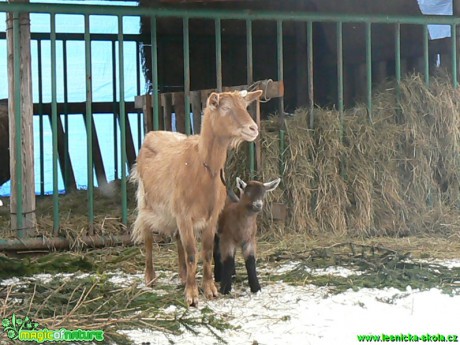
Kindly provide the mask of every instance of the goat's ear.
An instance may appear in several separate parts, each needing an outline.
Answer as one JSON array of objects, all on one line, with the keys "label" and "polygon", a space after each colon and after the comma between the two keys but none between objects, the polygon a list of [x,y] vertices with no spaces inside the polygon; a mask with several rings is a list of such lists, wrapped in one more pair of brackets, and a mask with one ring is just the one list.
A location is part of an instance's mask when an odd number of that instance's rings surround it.
[{"label": "goat's ear", "polygon": [[245,189],[247,185],[243,180],[238,177],[236,179],[237,188],[238,188],[240,192],[240,196],[244,193],[244,189]]},{"label": "goat's ear", "polygon": [[264,188],[265,186],[266,192],[274,191],[272,190],[276,189],[279,184],[281,180],[282,179],[278,178],[274,180],[266,183],[264,183]]},{"label": "goat's ear", "polygon": [[209,96],[207,100],[207,107],[208,107],[213,110],[217,109],[219,105],[219,98],[220,98],[218,93],[212,92]]},{"label": "goat's ear", "polygon": [[[262,90],[259,90],[251,92],[240,91],[240,94],[244,99],[247,105],[248,105],[261,96],[263,92]],[[246,95],[243,95],[244,94]]]}]

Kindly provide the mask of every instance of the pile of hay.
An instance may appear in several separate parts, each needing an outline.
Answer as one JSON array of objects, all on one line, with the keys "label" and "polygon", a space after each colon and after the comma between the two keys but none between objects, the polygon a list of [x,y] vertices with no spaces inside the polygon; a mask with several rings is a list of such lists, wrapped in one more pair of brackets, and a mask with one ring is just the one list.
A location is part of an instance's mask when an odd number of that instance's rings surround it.
[{"label": "pile of hay", "polygon": [[[269,202],[283,202],[289,206],[289,215],[283,231],[308,232],[312,234],[327,233],[338,235],[394,235],[398,236],[420,233],[438,233],[449,234],[460,230],[459,193],[460,167],[460,91],[452,86],[451,79],[438,77],[432,79],[427,87],[422,77],[414,75],[401,82],[400,86],[390,85],[374,96],[371,120],[365,106],[360,105],[345,111],[342,128],[339,112],[335,110],[314,109],[315,128],[308,130],[309,112],[300,108],[293,117],[286,120],[286,150],[284,154],[284,165],[280,165],[279,137],[271,120],[264,122],[262,128],[262,147],[264,163],[261,179],[268,179],[278,176],[281,170],[284,178],[282,188],[269,197]],[[241,152],[231,156],[227,175],[248,177],[247,167],[242,169]]]}]

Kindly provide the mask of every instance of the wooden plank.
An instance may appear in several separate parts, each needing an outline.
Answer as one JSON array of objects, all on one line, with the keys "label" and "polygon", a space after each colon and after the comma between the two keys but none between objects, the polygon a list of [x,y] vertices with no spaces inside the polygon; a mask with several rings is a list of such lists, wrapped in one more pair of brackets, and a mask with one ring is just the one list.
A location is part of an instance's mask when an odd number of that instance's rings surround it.
[{"label": "wooden plank", "polygon": [[[73,168],[72,163],[70,158],[66,165],[66,157],[70,157],[69,151],[65,149],[65,136],[69,134],[64,132],[64,128],[63,130],[62,122],[58,114],[57,128],[58,132],[57,136],[58,140],[58,156],[63,180],[65,181],[65,177],[67,173],[68,179],[68,183],[65,187],[67,192],[67,188],[73,189],[77,189],[77,187]],[[52,124],[52,118],[51,113],[48,113],[49,122],[51,128]],[[70,170],[66,173],[66,167]]]},{"label": "wooden plank", "polygon": [[153,116],[152,99],[150,95],[145,95],[147,96],[143,96],[142,109],[144,116],[144,127],[145,133],[146,133],[153,130]]},{"label": "wooden plank", "polygon": [[[96,174],[96,178],[99,186],[103,186],[107,184],[107,180],[101,152],[98,138],[94,120],[94,116],[92,114],[91,118],[92,134],[92,142],[93,144],[92,149],[93,163]],[[83,114],[83,119],[85,126],[86,130],[86,114]]]},{"label": "wooden plank", "polygon": [[132,165],[135,163],[136,159],[136,153],[132,131],[129,121],[128,114],[126,114],[125,118],[126,138],[127,162],[129,170],[131,170]]},{"label": "wooden plank", "polygon": [[173,103],[176,122],[175,124],[176,126],[176,131],[180,133],[185,133],[185,106],[184,93],[182,92],[175,92],[177,93],[173,93],[172,101]]},{"label": "wooden plank", "polygon": [[193,122],[194,134],[196,134],[200,133],[201,125],[202,106],[201,99],[201,92],[199,91],[192,91],[190,94],[190,99],[193,116]]},{"label": "wooden plank", "polygon": [[172,94],[170,93],[164,93],[166,94],[161,94],[161,102],[163,110],[164,127],[164,130],[168,131],[172,131]]}]

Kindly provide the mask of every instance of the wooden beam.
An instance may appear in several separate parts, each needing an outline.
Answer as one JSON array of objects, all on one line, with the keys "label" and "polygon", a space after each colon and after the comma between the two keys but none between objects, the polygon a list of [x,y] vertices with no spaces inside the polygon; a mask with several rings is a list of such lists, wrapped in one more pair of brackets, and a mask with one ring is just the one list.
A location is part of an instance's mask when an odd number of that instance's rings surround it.
[{"label": "wooden beam", "polygon": [[185,113],[184,93],[182,92],[175,92],[177,93],[173,93],[172,101],[173,103],[176,122],[176,131],[181,133],[185,133],[185,116],[190,116],[186,114]]},{"label": "wooden beam", "polygon": [[[71,160],[66,164],[66,157],[69,157],[69,151],[65,149],[65,135],[69,134],[65,133],[59,115],[58,117],[57,125],[58,133],[58,151],[59,161],[61,169],[62,175],[63,180],[65,181],[64,177],[66,174],[65,170],[67,166],[69,170],[67,173],[68,179],[68,184],[65,186],[66,190],[69,186],[72,189],[77,189],[77,187],[74,173]],[[50,113],[48,113],[49,122],[51,128],[52,124],[52,117]]]},{"label": "wooden beam", "polygon": [[202,110],[201,95],[200,91],[192,91],[190,94],[191,110],[192,108],[193,118],[193,122],[194,134],[196,134],[200,133],[201,127],[201,118]]},{"label": "wooden beam", "polygon": [[[33,134],[33,111],[31,69],[30,30],[30,18],[28,13],[20,13],[19,18],[19,56],[15,56],[14,51],[13,13],[8,13],[7,17],[8,75],[9,108],[10,158],[11,189],[10,208],[12,230],[17,231],[18,237],[24,238],[34,235],[36,224],[35,206],[36,208],[35,193]],[[16,130],[19,125],[22,138],[20,148],[16,144],[17,139]],[[19,80],[15,78],[14,67],[15,63],[19,64],[20,73]],[[16,99],[15,87],[20,83],[20,99]],[[18,182],[22,188],[21,195],[18,195]],[[14,2],[28,3],[28,0],[15,0]],[[17,117],[21,118],[20,125],[15,122]],[[18,213],[18,203],[23,207]],[[20,115],[15,113],[20,107]],[[19,166],[23,173],[18,172]],[[15,158],[20,156],[20,162]]]}]

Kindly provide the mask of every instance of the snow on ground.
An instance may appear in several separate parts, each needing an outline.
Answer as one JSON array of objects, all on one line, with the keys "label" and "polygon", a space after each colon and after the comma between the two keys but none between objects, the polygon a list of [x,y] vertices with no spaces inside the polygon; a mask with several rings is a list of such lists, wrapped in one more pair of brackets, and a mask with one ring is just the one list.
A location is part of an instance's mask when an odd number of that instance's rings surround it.
[{"label": "snow on ground", "polygon": [[[382,290],[372,289],[362,289],[356,292],[350,290],[336,295],[329,295],[327,289],[313,286],[295,287],[280,282],[264,287],[262,291],[256,295],[249,294],[239,297],[222,297],[213,301],[202,301],[200,307],[207,306],[222,316],[229,315],[229,323],[239,328],[220,335],[230,344],[256,344],[260,345],[295,344],[358,344],[357,335],[382,334],[393,335],[407,334],[418,335],[431,334],[456,335],[460,333],[458,314],[460,307],[460,296],[451,297],[434,288],[428,291],[401,291],[391,288]],[[169,344],[170,339],[178,344],[202,345],[220,343],[207,329],[202,328],[199,337],[186,331],[181,336],[173,336],[159,332],[149,332],[140,330],[125,332],[136,345],[146,341],[152,344]],[[168,312],[175,312],[177,308],[169,308]]]},{"label": "snow on ground", "polygon": [[[425,291],[413,290],[409,285],[405,292],[393,288],[379,289],[362,289],[358,291],[349,290],[339,294],[330,294],[327,287],[320,288],[312,285],[302,286],[292,286],[282,282],[262,286],[262,291],[254,295],[250,293],[246,285],[244,292],[238,291],[232,295],[207,302],[201,295],[199,309],[192,309],[192,316],[201,316],[201,308],[208,307],[236,328],[218,334],[230,344],[284,345],[289,344],[358,344],[358,335],[421,335],[458,335],[460,340],[460,330],[458,318],[460,307],[460,295],[451,297],[437,289]],[[153,345],[168,344],[172,341],[177,344],[204,345],[221,343],[208,329],[203,327],[198,337],[184,329],[184,333],[178,336],[157,332],[138,330],[122,331],[136,344],[149,343]],[[324,270],[314,270],[313,274],[330,274],[344,277],[357,272],[341,267],[332,267]],[[292,262],[277,268],[276,273],[283,273],[296,268],[298,263]],[[181,315],[184,310],[175,306],[170,306],[164,312]],[[458,260],[444,264],[457,268]]]},{"label": "snow on ground", "polygon": [[[425,291],[413,290],[409,285],[405,292],[393,288],[349,290],[339,294],[331,294],[327,287],[319,287],[311,285],[301,286],[293,286],[282,282],[266,283],[262,280],[262,291],[256,294],[251,294],[246,282],[229,296],[223,296],[211,301],[205,300],[204,296],[200,296],[199,308],[190,308],[190,317],[202,317],[202,308],[210,308],[219,317],[236,328],[222,332],[216,331],[228,344],[240,345],[331,344],[358,344],[358,335],[436,335],[440,334],[444,336],[457,335],[460,342],[460,324],[458,320],[458,314],[460,310],[460,295],[450,296],[437,289]],[[126,334],[136,344],[160,345],[165,344],[208,345],[222,343],[204,326],[199,329],[198,336],[184,329],[182,335],[176,335],[139,329],[119,332]],[[138,283],[138,288],[145,288],[142,273],[131,275],[120,271],[110,272],[109,281],[120,286],[129,286],[134,283]],[[311,274],[329,274],[344,277],[359,273],[346,268],[336,266],[325,269],[310,270]],[[163,285],[177,286],[179,280],[173,272],[161,271],[157,283]],[[298,268],[299,262],[290,262],[278,267],[275,272],[279,274]],[[172,315],[182,315],[185,310],[172,304],[163,311]],[[450,267],[460,267],[460,260],[438,261],[434,263]],[[0,286],[17,285],[23,283],[20,279],[14,278],[1,281]],[[37,274],[30,279],[46,281],[56,277],[49,274]],[[71,279],[75,276],[82,277],[88,274],[57,274],[62,279]]]}]

